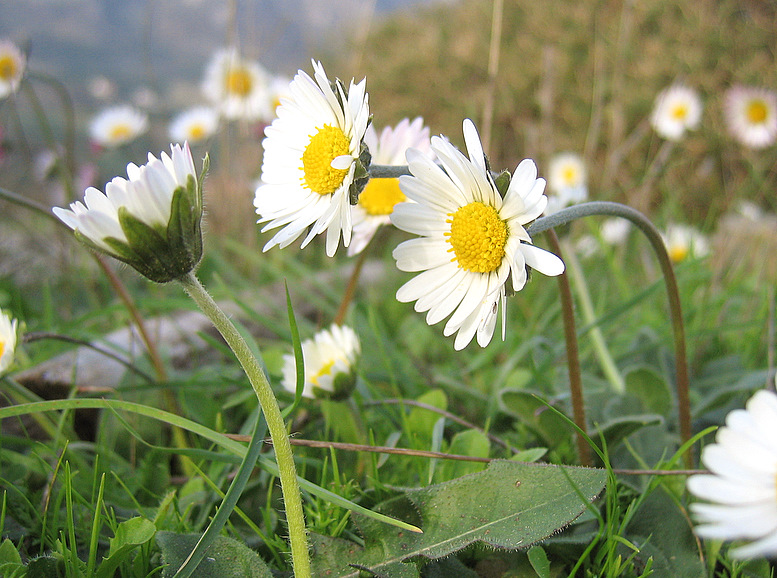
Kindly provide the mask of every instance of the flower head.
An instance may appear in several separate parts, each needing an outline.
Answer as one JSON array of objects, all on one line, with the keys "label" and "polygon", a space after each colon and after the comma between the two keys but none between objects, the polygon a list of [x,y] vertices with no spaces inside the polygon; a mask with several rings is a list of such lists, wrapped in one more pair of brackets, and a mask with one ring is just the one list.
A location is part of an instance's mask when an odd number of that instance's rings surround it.
[{"label": "flower head", "polygon": [[268,74],[258,62],[241,57],[236,48],[226,48],[216,52],[208,65],[202,85],[203,94],[219,111],[226,119],[258,120],[271,118],[272,112],[269,106],[268,91]]},{"label": "flower head", "polygon": [[326,253],[332,257],[336,251],[341,234],[346,248],[350,243],[352,230],[351,205],[367,178],[365,155],[362,142],[369,122],[369,109],[364,80],[357,84],[352,81],[347,92],[339,79],[331,84],[320,63],[313,62],[315,80],[302,71],[295,76],[289,87],[290,94],[276,111],[277,117],[266,130],[261,180],[255,194],[254,204],[260,217],[259,223],[267,223],[261,231],[283,227],[264,247],[265,251],[276,245],[286,247],[307,231],[301,247],[306,246],[316,235],[326,231]]},{"label": "flower head", "polygon": [[701,119],[702,107],[701,99],[693,89],[683,85],[673,85],[659,93],[656,99],[650,120],[653,127],[659,136],[672,141],[676,141],[683,137],[686,131],[694,129],[698,126]]},{"label": "flower head", "polygon": [[400,244],[392,253],[400,270],[420,273],[397,291],[397,300],[404,302],[416,301],[415,311],[428,311],[426,322],[432,325],[451,315],[443,331],[446,336],[456,333],[454,349],[463,349],[477,333],[477,342],[484,347],[492,338],[500,303],[502,308],[502,337],[505,333],[507,283],[516,291],[522,289],[527,280],[529,267],[548,275],[558,275],[564,271],[564,263],[556,256],[533,245],[524,226],[542,214],[547,203],[544,179],[538,179],[535,163],[528,159],[521,162],[507,183],[507,172],[494,179],[489,171],[478,134],[473,123],[468,118],[463,125],[469,159],[442,137],[432,137],[432,148],[441,162],[440,166],[416,149],[407,150],[407,158],[412,176],[400,176],[400,186],[404,194],[414,202],[397,205],[391,216],[392,223],[400,229],[421,236]]},{"label": "flower head", "polygon": [[120,105],[104,109],[94,117],[90,125],[90,135],[93,142],[101,147],[112,148],[129,143],[147,130],[148,126],[148,118],[146,114],[129,105]]},{"label": "flower head", "polygon": [[0,40],[0,99],[5,98],[17,90],[23,76],[26,66],[26,57],[13,42],[6,40]]},{"label": "flower head", "polygon": [[[367,245],[379,227],[390,223],[390,215],[397,203],[406,201],[406,197],[401,191],[398,178],[371,178],[359,196],[359,202],[353,206],[353,237],[347,253],[352,256],[361,252]],[[432,157],[429,129],[424,126],[422,117],[418,117],[411,122],[407,117],[401,121],[394,127],[385,127],[379,135],[372,125],[368,127],[364,140],[368,147],[372,158],[371,163],[381,165],[405,165],[405,152],[410,148],[415,148]]]},{"label": "flower head", "polygon": [[738,558],[777,555],[777,493],[774,488],[777,481],[777,394],[761,389],[748,401],[745,409],[737,409],[728,414],[725,426],[718,430],[715,443],[708,445],[703,450],[701,460],[712,473],[691,476],[687,482],[687,489],[697,497],[712,503],[695,503],[690,506],[698,524],[695,531],[703,538],[727,540],[744,540],[750,543],[731,550],[731,556]]},{"label": "flower head", "polygon": [[736,139],[749,148],[757,149],[766,147],[774,143],[777,136],[777,93],[769,89],[747,86],[734,86],[727,91],[725,97],[725,105],[726,119],[729,130]]},{"label": "flower head", "polygon": [[206,106],[200,106],[185,110],[176,116],[172,121],[169,128],[169,132],[171,140],[179,143],[188,142],[192,144],[206,140],[215,134],[218,127],[218,114],[214,108]]},{"label": "flower head", "polygon": [[13,319],[0,309],[0,374],[4,373],[10,366],[13,361],[17,340],[17,320]]},{"label": "flower head", "polygon": [[554,194],[548,196],[548,205],[545,210],[545,214],[551,214],[567,206],[585,201],[588,197],[586,166],[582,158],[574,153],[561,153],[554,156],[549,163],[548,182],[549,191]]},{"label": "flower head", "polygon": [[181,277],[195,268],[202,255],[201,219],[202,215],[202,181],[207,168],[207,158],[199,179],[196,174],[188,143],[182,147],[176,144],[171,146],[172,155],[162,152],[160,160],[149,152],[147,164],[139,167],[131,163],[127,167],[128,180],[117,176],[105,186],[105,194],[93,187],[86,188],[84,204],[79,201],[70,204],[70,209],[54,208],[54,214],[73,230],[81,241],[94,249],[127,263],[153,281],[162,283]]},{"label": "flower head", "polygon": [[[343,399],[349,396],[355,384],[354,366],[360,353],[360,343],[357,335],[351,327],[333,324],[330,328],[318,332],[313,339],[302,341],[302,350],[304,363],[305,383],[302,395],[309,398],[320,397],[336,399]],[[294,355],[286,354],[284,358],[282,385],[293,394],[296,390],[296,368]]]},{"label": "flower head", "polygon": [[678,224],[670,224],[667,228],[664,238],[668,253],[672,261],[676,263],[681,262],[690,257],[695,258],[699,258],[705,256],[708,252],[708,243],[706,237],[696,229],[690,226]]}]

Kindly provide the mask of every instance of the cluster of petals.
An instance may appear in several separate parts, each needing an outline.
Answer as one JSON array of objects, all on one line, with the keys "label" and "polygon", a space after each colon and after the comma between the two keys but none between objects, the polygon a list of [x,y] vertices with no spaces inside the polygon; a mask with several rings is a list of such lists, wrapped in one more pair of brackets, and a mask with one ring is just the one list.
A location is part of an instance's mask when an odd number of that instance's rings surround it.
[{"label": "cluster of petals", "polygon": [[4,373],[12,364],[16,347],[17,339],[17,320],[12,318],[6,313],[0,310],[0,374]]},{"label": "cluster of petals", "polygon": [[140,166],[131,163],[127,165],[128,179],[116,177],[106,184],[105,193],[93,187],[86,188],[83,204],[79,201],[72,202],[69,209],[55,207],[52,212],[72,229],[77,231],[98,248],[109,254],[113,254],[114,250],[108,240],[113,239],[128,245],[128,241],[119,219],[119,210],[125,207],[129,214],[150,227],[161,226],[166,227],[170,219],[173,194],[177,188],[186,185],[190,175],[196,177],[194,165],[189,147],[186,142],[183,146],[171,144],[171,155],[162,152],[159,159],[149,152],[147,164]]},{"label": "cluster of petals", "polygon": [[272,110],[269,89],[270,78],[268,73],[257,61],[243,57],[235,47],[219,49],[213,56],[206,69],[202,84],[202,91],[205,97],[218,111],[220,115],[229,120],[262,120],[271,118]]},{"label": "cluster of petals", "polygon": [[567,206],[583,202],[588,199],[587,174],[585,162],[580,155],[570,152],[563,152],[555,155],[551,160],[548,166],[548,205],[544,211],[547,215],[554,213]]},{"label": "cluster of petals", "polygon": [[653,110],[650,119],[652,126],[658,135],[670,141],[678,141],[685,135],[686,131],[697,128],[701,120],[703,105],[697,92],[689,87],[681,84],[676,84],[661,91],[656,98]]},{"label": "cluster of petals", "polygon": [[217,110],[210,106],[195,106],[179,113],[171,122],[169,128],[169,135],[172,141],[176,143],[184,143],[195,144],[206,140],[210,138],[216,133],[219,123],[219,118]]},{"label": "cluster of petals", "polygon": [[734,558],[747,558],[777,555],[777,493],[775,489],[777,478],[777,396],[773,391],[759,390],[747,403],[745,409],[737,409],[727,415],[725,425],[716,433],[716,442],[703,448],[701,460],[711,473],[692,475],[687,481],[687,489],[704,502],[691,503],[691,510],[697,522],[696,533],[703,538],[721,540],[743,540],[743,544],[729,551]]},{"label": "cluster of petals", "polygon": [[[327,397],[333,394],[350,392],[335,392],[338,380],[342,379],[352,384],[354,367],[360,353],[361,348],[358,336],[351,327],[334,324],[330,328],[319,331],[313,338],[303,341],[301,345],[304,364],[304,388],[302,394],[306,398]],[[295,357],[288,353],[284,358],[282,385],[291,393],[295,393],[297,379]]]},{"label": "cluster of petals", "polygon": [[777,139],[777,92],[765,88],[739,85],[735,85],[728,90],[724,97],[724,104],[728,129],[735,139],[747,147],[754,149],[760,149],[772,145]]},{"label": "cluster of petals", "polygon": [[0,40],[0,100],[16,92],[23,77],[26,67],[26,57],[16,44],[9,40]]},{"label": "cluster of petals", "polygon": [[[449,316],[443,332],[447,337],[455,333],[454,349],[463,349],[477,335],[478,345],[487,346],[493,335],[500,306],[503,340],[505,335],[506,311],[506,286],[509,280],[516,292],[526,284],[528,267],[550,276],[563,273],[564,263],[556,256],[531,244],[531,238],[524,227],[543,213],[547,204],[544,179],[538,178],[535,163],[527,158],[517,166],[503,199],[488,168],[477,130],[468,118],[463,125],[464,137],[469,156],[465,156],[445,138],[432,137],[432,146],[440,165],[415,148],[407,151],[407,159],[411,176],[400,177],[401,190],[412,202],[398,204],[390,218],[397,228],[419,236],[401,243],[392,253],[400,270],[420,273],[397,290],[397,299],[402,302],[415,301],[415,311],[427,312],[426,321],[432,326]],[[500,240],[502,253],[490,270],[478,271],[465,267],[452,247],[452,216],[464,207],[474,207],[494,217],[506,235]]]},{"label": "cluster of petals", "polygon": [[[305,247],[315,236],[326,231],[326,254],[332,256],[336,253],[341,235],[346,248],[350,243],[352,231],[351,207],[349,195],[369,119],[368,96],[365,91],[365,80],[356,83],[352,80],[347,92],[341,82],[330,83],[321,64],[313,61],[314,78],[300,70],[290,84],[288,97],[283,98],[276,112],[277,118],[265,129],[264,150],[261,179],[255,193],[254,205],[259,216],[259,223],[266,223],[261,232],[281,228],[264,246],[265,251],[275,246],[284,248],[306,233],[301,245]],[[316,183],[309,184],[303,160],[307,152],[317,147],[315,136],[333,130],[342,140],[345,148],[334,156],[329,147],[314,151],[320,170],[327,171],[331,170],[341,176],[332,180],[331,189],[316,190]]]},{"label": "cluster of petals", "polygon": [[[359,202],[353,206],[352,220],[353,224],[353,233],[352,240],[348,248],[348,255],[352,256],[362,252],[380,227],[390,223],[390,215],[397,202],[407,201],[399,187],[398,178],[381,178],[370,180],[359,198]],[[429,128],[425,126],[422,117],[417,117],[412,121],[406,117],[393,127],[387,126],[378,134],[372,123],[367,129],[364,140],[371,154],[371,163],[377,165],[396,166],[406,164],[405,153],[410,148],[414,148],[434,157],[431,147]]]},{"label": "cluster of petals", "polygon": [[89,129],[92,142],[104,148],[114,148],[129,143],[147,131],[149,123],[148,117],[145,113],[130,105],[118,105],[106,108],[101,111],[92,119]]}]

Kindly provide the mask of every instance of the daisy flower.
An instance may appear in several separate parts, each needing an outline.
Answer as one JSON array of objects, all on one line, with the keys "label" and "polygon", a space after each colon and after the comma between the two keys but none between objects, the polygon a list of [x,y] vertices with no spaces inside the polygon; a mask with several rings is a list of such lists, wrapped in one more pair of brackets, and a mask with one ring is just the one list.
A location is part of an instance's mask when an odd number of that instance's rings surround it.
[{"label": "daisy flower", "polygon": [[17,340],[17,320],[13,319],[0,309],[0,374],[4,373],[10,366],[13,361]]},{"label": "daisy flower", "polygon": [[678,141],[689,130],[697,128],[701,119],[702,109],[701,99],[694,90],[686,86],[677,84],[665,89],[657,96],[650,119],[651,124],[658,135],[670,141]]},{"label": "daisy flower", "polygon": [[548,205],[545,210],[545,214],[552,214],[567,206],[585,201],[588,197],[586,166],[581,156],[568,152],[555,155],[549,163],[548,182],[549,191],[554,194],[548,196]]},{"label": "daisy flower", "polygon": [[0,40],[0,99],[5,98],[17,90],[23,76],[26,66],[26,57],[13,42],[6,40]]},{"label": "daisy flower", "polygon": [[508,184],[500,177],[501,191],[491,176],[477,131],[468,118],[463,125],[465,143],[469,154],[469,159],[442,137],[433,137],[431,143],[441,167],[420,151],[409,149],[406,154],[411,176],[400,176],[400,189],[414,203],[400,203],[391,215],[391,222],[400,229],[421,236],[402,243],[392,252],[400,271],[421,272],[398,290],[397,299],[402,302],[416,301],[415,311],[428,311],[425,321],[432,326],[450,315],[442,333],[447,336],[457,333],[453,346],[457,351],[468,345],[476,334],[478,343],[484,348],[492,339],[500,303],[502,310],[502,338],[505,336],[507,283],[517,292],[526,284],[529,267],[552,276],[563,273],[564,263],[556,256],[533,245],[524,226],[541,215],[547,203],[544,179],[538,179],[535,163],[527,158],[519,164]]},{"label": "daisy flower", "polygon": [[686,487],[696,497],[712,503],[693,503],[690,507],[697,521],[696,532],[702,538],[724,540],[743,540],[749,542],[730,551],[734,558],[747,558],[777,555],[777,494],[774,489],[777,478],[777,395],[770,391],[760,390],[748,401],[745,409],[733,410],[726,418],[726,425],[717,431],[716,442],[705,447],[701,457],[702,463],[713,473],[690,476]]},{"label": "daisy flower", "polygon": [[[358,254],[365,248],[379,227],[390,222],[390,215],[397,203],[404,202],[406,198],[399,186],[399,178],[371,178],[359,196],[359,202],[352,208],[353,230],[353,237],[348,249],[349,257]],[[368,128],[364,139],[372,156],[371,163],[379,165],[405,165],[405,153],[408,148],[415,148],[433,157],[428,126],[424,126],[422,117],[418,117],[411,122],[408,118],[401,120],[395,127],[385,127],[379,136],[371,124]]]},{"label": "daisy flower", "polygon": [[93,142],[98,145],[107,148],[114,148],[129,143],[147,130],[148,126],[148,118],[146,114],[129,105],[120,105],[104,109],[93,118],[90,127],[90,135]]},{"label": "daisy flower", "polygon": [[706,237],[696,229],[687,225],[675,224],[670,224],[667,228],[664,238],[668,253],[671,259],[675,263],[679,263],[690,257],[695,258],[699,258],[708,254],[708,243]]},{"label": "daisy flower", "polygon": [[203,94],[219,111],[227,119],[257,120],[270,118],[272,114],[269,104],[268,93],[268,74],[258,62],[241,57],[236,48],[228,48],[217,51],[212,58],[206,70],[202,86]]},{"label": "daisy flower", "polygon": [[[302,395],[309,398],[321,397],[336,399],[343,399],[348,397],[353,389],[355,382],[354,366],[360,353],[360,343],[357,335],[351,327],[333,324],[330,328],[318,332],[313,338],[301,342],[304,363],[305,383]],[[294,355],[286,354],[283,359],[284,363],[282,371],[283,375],[282,385],[293,394],[296,390],[296,368]]]},{"label": "daisy flower", "polygon": [[631,222],[626,219],[617,217],[613,217],[603,221],[600,228],[601,237],[607,244],[615,246],[624,244],[628,237],[631,227]]},{"label": "daisy flower", "polygon": [[169,128],[169,134],[172,141],[179,143],[188,142],[192,144],[206,140],[215,134],[218,127],[218,114],[212,107],[206,106],[200,106],[185,110],[176,116],[172,121]]},{"label": "daisy flower", "polygon": [[185,276],[199,263],[202,253],[201,219],[202,215],[202,182],[207,163],[198,179],[188,144],[171,146],[171,155],[162,152],[159,160],[149,152],[147,164],[139,167],[132,163],[127,166],[128,180],[117,176],[107,184],[104,193],[93,187],[86,188],[84,202],[72,202],[69,209],[53,208],[54,214],[74,231],[78,239],[95,250],[105,253],[128,264],[153,281],[161,283]]},{"label": "daisy flower", "polygon": [[362,151],[362,143],[369,121],[368,99],[364,80],[357,84],[351,81],[348,92],[340,80],[331,85],[321,64],[313,61],[315,80],[300,70],[289,85],[289,95],[277,110],[277,117],[265,131],[261,183],[256,190],[254,204],[264,226],[261,232],[282,227],[264,247],[264,252],[276,245],[286,247],[307,231],[301,246],[305,247],[316,235],[326,231],[326,254],[331,257],[335,254],[341,234],[346,248],[350,243],[352,230],[351,209],[351,189],[356,180],[366,177],[366,170],[359,158]]},{"label": "daisy flower", "polygon": [[725,96],[725,105],[726,119],[729,130],[736,139],[749,148],[756,149],[764,148],[774,143],[777,136],[777,95],[774,91],[763,88],[744,86],[734,86],[728,90]]}]

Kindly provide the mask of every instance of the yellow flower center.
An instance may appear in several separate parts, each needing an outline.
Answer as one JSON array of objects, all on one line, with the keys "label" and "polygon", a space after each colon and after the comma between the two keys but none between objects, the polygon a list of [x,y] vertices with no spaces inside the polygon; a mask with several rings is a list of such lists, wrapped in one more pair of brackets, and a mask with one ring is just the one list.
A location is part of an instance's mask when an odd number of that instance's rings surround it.
[{"label": "yellow flower center", "polygon": [[679,263],[686,259],[689,253],[689,247],[681,245],[676,245],[669,248],[668,252],[671,260],[675,263]]},{"label": "yellow flower center", "polygon": [[447,251],[454,251],[455,257],[452,261],[457,261],[459,267],[472,272],[486,273],[496,270],[500,265],[505,255],[505,247],[508,236],[508,228],[506,223],[500,219],[499,215],[495,208],[480,202],[473,202],[460,208],[454,213],[450,214],[451,218],[446,221],[452,224],[450,233],[445,233],[452,248]]},{"label": "yellow flower center", "polygon": [[200,123],[196,123],[191,125],[189,129],[189,138],[192,140],[200,140],[206,135],[206,131],[204,126]]},{"label": "yellow flower center", "polygon": [[576,174],[577,172],[574,167],[568,166],[563,168],[562,173],[562,178],[564,182],[568,187],[574,184],[576,180]]},{"label": "yellow flower center", "polygon": [[110,128],[109,134],[109,138],[114,141],[126,139],[131,137],[133,132],[131,126],[125,123],[119,123]]},{"label": "yellow flower center", "polygon": [[5,343],[4,341],[0,341],[0,358],[1,358],[4,352],[5,348]]},{"label": "yellow flower center", "polygon": [[238,66],[229,70],[226,79],[226,88],[228,93],[242,97],[246,97],[251,93],[253,84],[251,75],[247,69]]},{"label": "yellow flower center", "polygon": [[688,106],[683,103],[675,104],[672,108],[670,112],[671,117],[676,120],[683,120],[687,117],[688,111]]},{"label": "yellow flower center", "polygon": [[761,124],[766,120],[768,113],[768,109],[766,103],[761,100],[753,100],[748,103],[746,110],[746,114],[748,121],[754,124]]},{"label": "yellow flower center", "polygon": [[334,193],[342,183],[349,170],[332,168],[331,164],[334,159],[342,155],[349,154],[350,141],[340,128],[328,125],[324,125],[311,139],[303,154],[302,159],[304,175],[304,185],[313,191],[321,195]]},{"label": "yellow flower center", "polygon": [[359,197],[359,205],[370,215],[377,216],[388,215],[392,213],[395,205],[406,200],[405,196],[401,191],[398,178],[371,178]]},{"label": "yellow flower center", "polygon": [[333,359],[322,366],[320,370],[316,374],[310,378],[311,383],[316,387],[320,387],[319,383],[319,379],[325,375],[329,375],[336,360]]},{"label": "yellow flower center", "polygon": [[0,55],[0,80],[9,81],[16,77],[18,70],[18,66],[16,60],[13,56],[5,54],[7,55]]}]

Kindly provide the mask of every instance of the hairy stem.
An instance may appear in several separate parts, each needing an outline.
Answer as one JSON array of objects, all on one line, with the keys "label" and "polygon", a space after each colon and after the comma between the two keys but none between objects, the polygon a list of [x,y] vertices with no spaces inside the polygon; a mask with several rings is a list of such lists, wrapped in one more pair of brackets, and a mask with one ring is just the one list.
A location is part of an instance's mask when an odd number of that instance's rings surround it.
[{"label": "hairy stem", "polygon": [[251,383],[265,417],[274,448],[285,506],[294,573],[296,578],[309,578],[311,573],[304,516],[299,486],[291,446],[279,405],[263,370],[244,339],[233,324],[208,293],[194,273],[191,272],[178,280],[184,289],[212,322],[232,350]]}]

